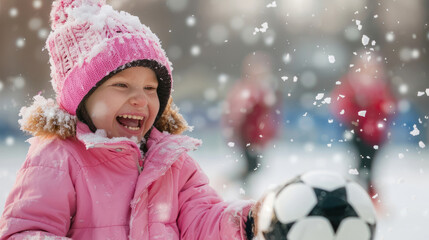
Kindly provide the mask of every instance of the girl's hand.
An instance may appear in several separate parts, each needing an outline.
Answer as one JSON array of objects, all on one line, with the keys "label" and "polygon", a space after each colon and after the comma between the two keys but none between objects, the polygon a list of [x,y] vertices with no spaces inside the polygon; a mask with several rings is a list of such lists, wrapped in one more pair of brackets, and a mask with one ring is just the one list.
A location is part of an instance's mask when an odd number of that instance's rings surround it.
[{"label": "girl's hand", "polygon": [[256,203],[251,209],[248,216],[246,224],[246,231],[247,239],[250,240],[257,236],[258,232],[258,214],[260,211],[261,206],[265,197],[263,197],[258,201]]}]

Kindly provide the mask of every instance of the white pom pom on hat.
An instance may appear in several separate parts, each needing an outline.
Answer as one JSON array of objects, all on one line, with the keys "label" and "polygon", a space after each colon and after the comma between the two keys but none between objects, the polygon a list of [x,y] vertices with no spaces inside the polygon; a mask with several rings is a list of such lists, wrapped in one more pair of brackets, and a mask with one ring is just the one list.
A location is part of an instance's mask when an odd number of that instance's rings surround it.
[{"label": "white pom pom on hat", "polygon": [[92,5],[100,7],[107,3],[106,2],[105,0],[59,0],[53,2],[50,17],[51,24],[51,28],[54,29],[61,25],[62,25],[66,22],[68,17],[67,10],[67,9],[71,9],[75,7],[84,5],[84,4],[88,5]]}]

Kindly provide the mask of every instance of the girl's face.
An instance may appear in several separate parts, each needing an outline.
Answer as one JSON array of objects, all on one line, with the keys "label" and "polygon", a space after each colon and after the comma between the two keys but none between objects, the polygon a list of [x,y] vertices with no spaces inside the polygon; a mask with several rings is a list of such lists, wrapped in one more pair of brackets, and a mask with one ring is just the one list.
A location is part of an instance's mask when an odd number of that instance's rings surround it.
[{"label": "girl's face", "polygon": [[86,101],[85,106],[96,128],[105,130],[109,138],[116,137],[137,137],[139,142],[151,127],[153,125],[159,110],[159,101],[157,93],[158,81],[155,73],[151,69],[144,67],[131,67],[116,74],[106,81],[93,92]]}]

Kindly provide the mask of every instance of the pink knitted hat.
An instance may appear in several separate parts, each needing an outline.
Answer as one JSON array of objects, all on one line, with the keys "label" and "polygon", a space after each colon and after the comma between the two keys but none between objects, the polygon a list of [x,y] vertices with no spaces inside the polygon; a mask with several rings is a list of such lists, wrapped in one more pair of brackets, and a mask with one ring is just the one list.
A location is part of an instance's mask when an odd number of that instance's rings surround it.
[{"label": "pink knitted hat", "polygon": [[128,63],[138,60],[154,60],[167,69],[172,84],[172,66],[161,46],[159,39],[147,26],[143,25],[137,17],[124,12],[115,11],[111,6],[105,4],[105,0],[55,0],[52,5],[51,18],[51,24],[52,30],[47,40],[46,46],[49,52],[50,58],[52,84],[56,94],[56,99],[61,108],[74,115],[79,104],[87,93],[102,79],[111,72]]}]

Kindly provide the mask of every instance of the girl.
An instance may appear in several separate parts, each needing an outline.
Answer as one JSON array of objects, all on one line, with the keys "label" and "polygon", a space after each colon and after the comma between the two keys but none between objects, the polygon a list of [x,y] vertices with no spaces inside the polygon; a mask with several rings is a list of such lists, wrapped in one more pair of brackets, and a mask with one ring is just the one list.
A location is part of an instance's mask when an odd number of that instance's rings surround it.
[{"label": "girl", "polygon": [[253,201],[224,202],[208,184],[208,179],[196,163],[186,152],[196,148],[201,142],[179,134],[187,128],[186,123],[174,107],[170,95],[172,87],[171,65],[157,37],[136,17],[124,12],[117,12],[102,1],[92,0],[55,0],[52,5],[51,18],[52,30],[47,40],[47,47],[50,57],[52,84],[56,93],[56,100],[35,96],[33,105],[21,110],[20,128],[36,136],[30,140],[31,145],[25,162],[17,175],[16,182],[8,197],[0,223],[0,239],[195,239],[251,239],[254,231],[252,209],[257,212]]}]

